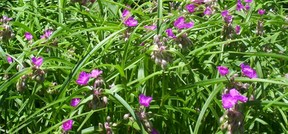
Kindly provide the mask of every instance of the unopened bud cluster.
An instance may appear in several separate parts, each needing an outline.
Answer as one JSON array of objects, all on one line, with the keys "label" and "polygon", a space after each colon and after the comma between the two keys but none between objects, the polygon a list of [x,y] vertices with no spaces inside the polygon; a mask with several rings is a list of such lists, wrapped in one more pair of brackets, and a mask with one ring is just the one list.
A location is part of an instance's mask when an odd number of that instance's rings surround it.
[{"label": "unopened bud cluster", "polygon": [[104,130],[105,128],[106,134],[113,134],[112,127],[116,127],[118,125],[116,123],[110,122],[111,118],[110,116],[107,116],[106,122],[104,122],[104,127],[102,123],[99,123],[99,128],[102,128]]},{"label": "unopened bud cluster", "polygon": [[14,37],[13,31],[9,23],[12,19],[13,18],[9,18],[6,16],[2,16],[2,18],[0,20],[1,25],[0,26],[0,40],[4,40],[2,41],[7,42],[10,38]]},{"label": "unopened bud cluster", "polygon": [[168,42],[167,41],[164,37],[163,40],[161,40],[159,35],[155,35],[154,38],[154,44],[155,46],[153,52],[151,53],[151,57],[155,62],[155,63],[159,65],[164,69],[167,65],[171,58],[171,55],[166,51],[167,47],[164,45]]}]

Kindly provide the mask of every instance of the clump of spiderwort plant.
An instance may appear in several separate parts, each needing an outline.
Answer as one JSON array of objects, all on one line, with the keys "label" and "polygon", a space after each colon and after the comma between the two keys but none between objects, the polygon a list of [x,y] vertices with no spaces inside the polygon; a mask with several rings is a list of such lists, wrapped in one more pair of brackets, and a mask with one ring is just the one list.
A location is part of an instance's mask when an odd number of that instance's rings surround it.
[{"label": "clump of spiderwort plant", "polygon": [[[243,126],[244,128],[244,117],[242,113],[242,109],[240,105],[238,105],[238,102],[246,103],[248,100],[248,98],[240,93],[241,91],[245,91],[249,88],[249,84],[245,83],[236,82],[235,79],[238,75],[234,75],[229,79],[228,79],[227,74],[229,74],[229,70],[228,67],[222,66],[218,66],[217,68],[219,73],[221,76],[225,76],[229,81],[228,88],[223,91],[222,96],[222,105],[225,110],[225,114],[221,117],[220,122],[222,123],[221,128],[222,130],[226,130],[227,132],[231,134],[236,133],[243,133],[244,131]],[[250,67],[249,65],[241,64],[240,67],[241,67],[241,71],[243,75],[250,78],[250,79],[255,78],[257,78],[257,74],[255,70]]]},{"label": "clump of spiderwort plant", "polygon": [[102,94],[103,90],[104,90],[103,87],[104,82],[102,76],[101,78],[101,74],[104,72],[101,70],[95,69],[88,73],[84,71],[80,72],[80,73],[77,80],[76,81],[77,84],[81,86],[84,86],[89,84],[89,80],[92,79],[94,80],[94,83],[92,89],[93,101],[92,99],[89,103],[89,107],[93,109],[95,109],[99,107],[103,107],[107,105],[108,101],[108,97]]},{"label": "clump of spiderwort plant", "polygon": [[27,75],[22,76],[18,81],[16,85],[17,91],[24,91],[24,90],[27,86],[27,81],[29,77],[32,81],[33,80],[37,81],[40,85],[41,84],[44,82],[45,78],[45,72],[41,67],[43,63],[43,57],[33,57],[31,58],[32,68],[32,73]]}]

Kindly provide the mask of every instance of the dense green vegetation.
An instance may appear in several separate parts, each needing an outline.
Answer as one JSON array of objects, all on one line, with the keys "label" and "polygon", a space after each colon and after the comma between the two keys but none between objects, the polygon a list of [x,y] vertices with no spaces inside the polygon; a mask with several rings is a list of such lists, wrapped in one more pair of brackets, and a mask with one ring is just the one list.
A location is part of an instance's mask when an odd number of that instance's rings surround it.
[{"label": "dense green vegetation", "polygon": [[288,0],[188,0],[184,1],[166,0],[151,1],[141,0],[126,1],[98,0],[5,0],[0,3],[0,66],[0,133],[116,133],[123,134],[137,133],[184,134],[193,133],[197,134],[222,133],[267,133],[276,134],[288,132],[288,19]]}]

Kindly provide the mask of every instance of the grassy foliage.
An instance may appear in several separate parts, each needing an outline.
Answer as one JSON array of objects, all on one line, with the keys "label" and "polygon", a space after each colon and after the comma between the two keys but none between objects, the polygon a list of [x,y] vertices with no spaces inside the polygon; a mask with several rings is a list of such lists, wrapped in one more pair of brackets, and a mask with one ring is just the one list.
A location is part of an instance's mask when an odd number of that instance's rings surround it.
[{"label": "grassy foliage", "polygon": [[[189,13],[185,6],[191,1],[168,1],[162,0],[154,1],[124,1],[100,0],[93,2],[87,0],[87,3],[75,2],[68,0],[32,0],[4,1],[0,4],[1,17],[6,15],[13,20],[0,22],[0,54],[1,58],[0,65],[0,133],[63,133],[62,124],[69,119],[73,119],[73,127],[67,133],[109,133],[109,127],[116,133],[150,133],[153,127],[160,133],[226,133],[222,120],[229,110],[223,108],[221,96],[225,93],[225,89],[236,88],[244,95],[248,97],[248,102],[235,105],[243,116],[243,133],[288,133],[287,103],[288,95],[288,29],[288,0],[255,0],[250,4],[250,9],[236,10],[237,0],[215,0],[211,3],[195,4],[195,12]],[[104,71],[98,78],[90,79],[87,85],[80,85],[76,82],[81,71],[90,72],[95,68]],[[249,65],[256,70],[258,78],[247,78],[241,72],[241,63]],[[178,30],[173,22],[181,16],[185,17],[186,23],[193,21],[195,26]],[[124,9],[128,10],[134,19],[138,21],[138,26],[132,27],[125,25]],[[149,107],[144,107],[139,104],[139,94],[143,94],[154,97]],[[230,73],[225,77],[218,74],[217,66],[228,66]],[[221,15],[222,10],[228,10],[234,21],[227,23]],[[43,57],[43,63],[39,68],[31,61],[31,57]],[[70,106],[70,101],[74,98],[80,98],[81,102],[76,107]],[[172,28],[176,38],[171,38],[166,33],[167,28]],[[46,38],[39,38],[47,29],[54,32]],[[209,15],[202,14],[207,7],[211,7],[213,14]],[[249,84],[246,89],[238,88],[235,83]],[[34,38],[30,41],[25,38],[25,32],[29,32]],[[150,30],[143,27],[153,25],[158,27],[154,30]],[[238,35],[235,29],[236,24],[242,27]],[[267,11],[262,15],[258,14],[259,8]],[[6,57],[11,57],[14,62],[9,63]],[[144,113],[147,117],[143,119],[140,113]]]}]

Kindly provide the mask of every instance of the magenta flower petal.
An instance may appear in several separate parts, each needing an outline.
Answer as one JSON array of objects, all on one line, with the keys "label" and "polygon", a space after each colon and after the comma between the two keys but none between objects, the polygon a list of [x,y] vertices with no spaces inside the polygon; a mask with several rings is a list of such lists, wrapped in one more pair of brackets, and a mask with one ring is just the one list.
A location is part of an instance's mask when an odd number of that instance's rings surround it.
[{"label": "magenta flower petal", "polygon": [[7,61],[10,65],[13,61],[12,57],[8,56],[7,57]]},{"label": "magenta flower petal", "polygon": [[62,124],[62,128],[64,131],[68,131],[72,129],[73,124],[73,120],[68,120]]},{"label": "magenta flower petal", "polygon": [[220,75],[224,76],[229,73],[229,69],[227,67],[223,66],[218,66],[217,68],[218,70]]},{"label": "magenta flower petal", "polygon": [[12,20],[12,18],[10,18],[7,16],[2,16],[2,19],[0,21],[4,23],[6,23]]},{"label": "magenta flower petal", "polygon": [[235,32],[238,36],[240,33],[241,27],[238,25],[237,24],[235,28]]},{"label": "magenta flower petal", "polygon": [[83,86],[83,85],[87,85],[88,82],[90,77],[90,74],[87,73],[83,71],[79,74],[77,81],[76,79],[77,84]]},{"label": "magenta flower petal", "polygon": [[124,22],[125,25],[129,27],[134,27],[138,25],[138,21],[133,18],[134,17],[131,17],[127,18]]},{"label": "magenta flower petal", "polygon": [[236,98],[235,100],[229,93],[227,94],[222,95],[222,104],[223,108],[228,109],[233,107],[237,102]]},{"label": "magenta flower petal", "polygon": [[174,21],[174,26],[179,29],[190,28],[194,26],[194,22],[191,22],[185,23],[185,18],[182,16],[178,18]]},{"label": "magenta flower petal", "polygon": [[176,37],[173,32],[171,28],[170,28],[166,30],[166,33],[169,38],[176,38]]},{"label": "magenta flower petal", "polygon": [[71,106],[75,107],[80,103],[81,99],[79,98],[73,98],[70,103]]},{"label": "magenta flower petal", "polygon": [[45,30],[43,36],[42,34],[40,38],[42,39],[44,39],[42,38],[47,39],[52,35],[53,31],[49,29],[47,30]]},{"label": "magenta flower petal", "polygon": [[149,107],[150,105],[151,100],[152,102],[152,97],[148,96],[143,95],[145,94],[140,94],[139,98],[139,102],[141,106],[142,105],[146,107]]},{"label": "magenta flower petal", "polygon": [[37,57],[32,57],[31,62],[32,60],[32,62],[36,67],[40,67],[41,66],[43,62],[43,58],[41,57],[35,58]]},{"label": "magenta flower petal", "polygon": [[233,88],[233,89],[230,90],[229,93],[232,97],[238,101],[245,102],[247,102],[248,98],[247,97],[240,94],[237,90]]},{"label": "magenta flower petal", "polygon": [[156,29],[158,27],[156,25],[146,26],[148,25],[144,26],[144,28],[148,30],[152,30],[152,31]]},{"label": "magenta flower petal", "polygon": [[128,17],[127,18],[131,16],[131,14],[129,10],[125,9],[124,9],[122,13],[122,17],[124,18]]},{"label": "magenta flower petal", "polygon": [[253,0],[244,0],[244,2],[248,3],[252,3]]},{"label": "magenta flower petal", "polygon": [[25,32],[25,34],[24,34],[27,41],[28,39],[28,41],[32,40],[33,37],[31,33],[27,32]]},{"label": "magenta flower petal", "polygon": [[244,7],[244,6],[241,2],[241,0],[238,0],[237,4],[236,5],[236,10],[239,11],[245,8]]},{"label": "magenta flower petal", "polygon": [[101,70],[95,69],[91,71],[90,76],[90,77],[95,78],[96,78],[104,72]]},{"label": "magenta flower petal", "polygon": [[206,7],[204,11],[204,15],[208,15],[208,16],[212,14],[212,10],[209,6],[207,7]]},{"label": "magenta flower petal", "polygon": [[181,29],[185,28],[185,18],[182,16],[178,18],[174,21],[174,26],[179,29]]},{"label": "magenta flower petal", "polygon": [[225,16],[229,15],[229,11],[227,10],[223,10],[221,13],[222,18],[223,17],[227,17]]},{"label": "magenta flower petal", "polygon": [[241,68],[242,74],[250,78],[250,79],[259,77],[257,75],[257,74],[256,70],[252,69],[249,65],[246,65],[242,63],[240,66],[241,66]]},{"label": "magenta flower petal", "polygon": [[190,22],[186,23],[184,27],[187,28],[185,29],[192,28],[194,26],[194,22]]},{"label": "magenta flower petal", "polygon": [[258,12],[259,15],[264,15],[266,11],[263,9],[259,9]]},{"label": "magenta flower petal", "polygon": [[222,104],[225,109],[228,109],[234,107],[235,103],[236,105],[238,101],[245,102],[247,102],[248,98],[247,97],[240,94],[237,90],[233,88],[233,89],[230,90],[229,93],[225,94],[222,95]]},{"label": "magenta flower petal", "polygon": [[195,12],[195,5],[193,4],[190,4],[186,5],[186,8],[189,13],[191,13]]}]

